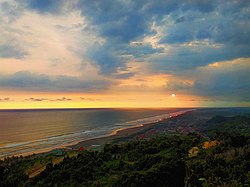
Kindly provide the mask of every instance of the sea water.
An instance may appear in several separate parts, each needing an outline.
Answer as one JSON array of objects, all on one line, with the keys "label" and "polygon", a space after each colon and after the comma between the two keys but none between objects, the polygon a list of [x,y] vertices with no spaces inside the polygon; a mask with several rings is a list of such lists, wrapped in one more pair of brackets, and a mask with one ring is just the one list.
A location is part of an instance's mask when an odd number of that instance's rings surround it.
[{"label": "sea water", "polygon": [[74,142],[78,142],[84,140],[108,135],[118,129],[127,128],[141,124],[153,122],[168,117],[172,113],[187,110],[185,109],[51,109],[47,110],[0,110],[0,158],[34,151],[35,152],[44,149],[57,146],[70,144]]}]

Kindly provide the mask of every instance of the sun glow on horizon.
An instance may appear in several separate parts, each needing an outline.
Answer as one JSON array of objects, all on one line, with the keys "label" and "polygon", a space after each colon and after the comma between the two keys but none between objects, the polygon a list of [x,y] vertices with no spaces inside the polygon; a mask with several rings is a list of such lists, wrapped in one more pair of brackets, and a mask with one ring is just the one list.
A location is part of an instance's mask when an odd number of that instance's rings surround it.
[{"label": "sun glow on horizon", "polygon": [[0,101],[0,109],[16,109],[47,108],[157,108],[180,107],[194,107],[199,106],[199,100],[192,100],[193,96],[183,95],[178,97],[174,97],[174,100],[172,95],[168,96],[164,93],[120,93],[122,92],[110,93],[95,94],[87,93],[68,93],[62,94],[56,93],[52,94],[48,93],[17,93],[13,92],[12,95],[8,92],[8,99],[6,96],[7,94],[0,94],[0,98],[2,98],[2,101]]},{"label": "sun glow on horizon", "polygon": [[[207,98],[197,96],[180,94],[179,94],[177,98],[175,93],[168,93],[170,94],[162,93],[120,93],[122,92],[97,94],[91,93],[31,93],[23,92],[17,93],[13,92],[7,93],[8,92],[0,93],[0,109],[50,109],[57,108],[55,109],[64,108],[158,108],[189,107],[212,106],[214,101]],[[229,103],[228,105],[236,106],[238,106],[234,103]]]},{"label": "sun glow on horizon", "polygon": [[[205,106],[250,106],[250,97],[249,93],[250,83],[249,79],[250,72],[249,39],[249,17],[246,10],[250,9],[250,4],[230,0],[226,4],[219,1],[202,3],[190,1],[182,1],[176,6],[172,6],[172,1],[167,1],[147,3],[139,1],[119,1],[109,6],[107,12],[106,1],[45,1],[40,0],[32,1],[0,0],[0,108],[61,108],[146,107],[182,107]],[[224,13],[230,6],[230,12]],[[134,12],[138,13],[134,19]],[[207,28],[211,28],[208,35]],[[166,8],[170,11],[161,11]]]}]

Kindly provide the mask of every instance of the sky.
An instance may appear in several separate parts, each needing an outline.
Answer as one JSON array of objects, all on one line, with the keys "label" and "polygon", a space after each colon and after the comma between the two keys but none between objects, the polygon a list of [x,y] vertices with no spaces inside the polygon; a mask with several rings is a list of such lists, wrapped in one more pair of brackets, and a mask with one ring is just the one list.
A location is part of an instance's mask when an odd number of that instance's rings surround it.
[{"label": "sky", "polygon": [[90,0],[0,0],[0,108],[4,109],[15,108],[76,108],[131,107],[244,107],[250,106],[250,0],[153,0]]}]

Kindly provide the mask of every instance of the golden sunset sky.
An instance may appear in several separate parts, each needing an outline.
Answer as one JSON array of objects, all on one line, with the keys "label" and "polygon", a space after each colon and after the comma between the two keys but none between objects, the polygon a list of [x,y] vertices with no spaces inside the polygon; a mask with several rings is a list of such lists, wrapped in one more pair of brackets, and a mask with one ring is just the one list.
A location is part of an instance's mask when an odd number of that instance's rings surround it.
[{"label": "golden sunset sky", "polygon": [[250,106],[250,5],[249,1],[195,1],[170,1],[166,0],[144,1],[119,0],[115,1],[105,0],[88,1],[84,0],[26,0],[22,1],[10,0],[0,0],[0,109],[23,108],[92,108],[115,107],[231,107]]}]

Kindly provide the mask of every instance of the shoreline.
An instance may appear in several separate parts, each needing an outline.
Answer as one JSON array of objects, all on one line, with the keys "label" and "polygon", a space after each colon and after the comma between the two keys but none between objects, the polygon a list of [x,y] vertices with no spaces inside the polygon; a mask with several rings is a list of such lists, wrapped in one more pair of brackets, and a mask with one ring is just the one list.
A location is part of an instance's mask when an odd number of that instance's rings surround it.
[{"label": "shoreline", "polygon": [[101,146],[117,138],[124,138],[130,135],[136,134],[138,132],[146,129],[152,126],[159,124],[159,122],[162,122],[171,119],[171,118],[180,116],[188,112],[191,112],[197,109],[189,109],[181,111],[170,113],[167,115],[169,116],[162,119],[158,119],[157,121],[144,123],[145,124],[139,124],[134,126],[121,128],[115,130],[109,134],[98,137],[72,142],[67,144],[63,144],[50,147],[33,151],[25,152],[26,153],[14,154],[15,155],[1,157],[0,160],[4,159],[5,158],[9,158],[13,156],[17,157],[20,156],[30,156],[34,155],[39,156],[50,154],[54,151],[52,150],[60,149],[73,150],[77,150],[81,147],[83,147],[86,149],[90,149],[94,147]]}]

